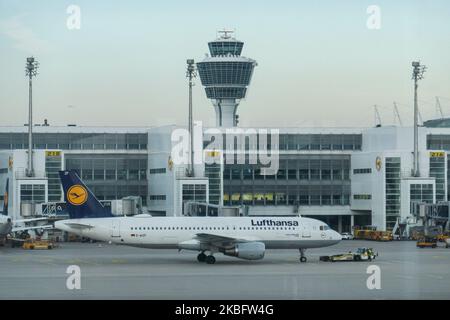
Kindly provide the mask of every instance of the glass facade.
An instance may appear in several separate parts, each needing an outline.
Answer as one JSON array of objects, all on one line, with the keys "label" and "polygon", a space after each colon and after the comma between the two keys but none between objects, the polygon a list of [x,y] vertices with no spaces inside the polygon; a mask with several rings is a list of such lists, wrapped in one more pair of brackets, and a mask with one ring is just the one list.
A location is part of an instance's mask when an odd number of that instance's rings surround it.
[{"label": "glass facade", "polygon": [[198,70],[201,80],[202,86],[225,85],[245,86],[249,85],[255,63],[251,61],[206,61],[197,63]]},{"label": "glass facade", "polygon": [[230,55],[234,55],[239,56],[241,53],[244,43],[239,41],[213,41],[208,43],[209,48],[211,56]]},{"label": "glass facade", "polygon": [[[202,184],[183,184],[182,189],[182,202],[183,204],[187,201],[204,202],[206,202],[207,199],[206,194],[206,185]],[[183,205],[182,209],[183,215],[184,213],[184,205]]]},{"label": "glass facade", "polygon": [[433,203],[433,185],[431,184],[411,184],[410,187],[410,198],[411,202],[415,201],[416,202],[420,202]]},{"label": "glass facade", "polygon": [[362,144],[362,134],[279,134],[279,149],[282,150],[323,150],[361,150]]},{"label": "glass facade", "polygon": [[225,165],[223,174],[224,190],[224,205],[348,205],[350,198],[350,182],[349,178],[350,162],[350,155],[329,155],[325,156],[313,155],[280,155],[279,169],[276,175],[261,175],[261,167],[257,165]]},{"label": "glass facade", "polygon": [[205,175],[208,179],[209,183],[209,203],[219,205],[221,205],[221,186],[222,182],[221,171],[221,165],[219,164],[205,164]]},{"label": "glass facade", "polygon": [[26,202],[41,203],[45,202],[45,185],[35,184],[22,184],[20,187],[20,198],[21,202],[25,201]]},{"label": "glass facade", "polygon": [[141,196],[144,205],[146,205],[147,193],[147,155],[117,154],[108,155],[104,154],[99,155],[91,154],[87,155],[75,154],[65,154],[66,169],[76,170],[79,175],[96,196],[100,200],[106,200],[121,199],[127,196]]},{"label": "glass facade", "polygon": [[61,183],[59,175],[59,171],[62,170],[62,157],[60,151],[47,151],[45,159],[45,169],[48,180],[48,202],[57,202],[63,200],[62,194]]},{"label": "glass facade", "polygon": [[182,200],[183,202],[187,201],[206,202],[206,185],[202,184],[183,184],[182,193]]},{"label": "glass facade", "polygon": [[207,98],[212,99],[240,99],[244,97],[245,97],[246,91],[248,89],[241,87],[206,87],[205,89],[207,97]]},{"label": "glass facade", "polygon": [[353,170],[353,174],[370,174],[372,172],[371,168],[364,168],[362,169],[355,169]]},{"label": "glass facade", "polygon": [[[329,151],[333,150],[358,151],[362,150],[362,134],[337,134],[333,135],[311,134],[279,134],[278,139],[278,144],[274,143],[273,144],[275,148],[279,148],[280,151],[318,151],[325,150]],[[243,150],[247,151],[252,150],[259,150],[261,144],[265,143],[262,140],[260,143],[260,136],[257,134],[242,134],[242,136],[233,135],[223,136],[224,146],[227,150]],[[207,134],[204,135],[204,149],[212,142],[213,138]],[[269,150],[272,148],[271,143],[271,136],[267,135],[266,141],[267,145],[263,146],[264,150]]]},{"label": "glass facade", "polygon": [[446,186],[445,184],[446,182],[445,154],[441,154],[438,156],[430,156],[430,171],[429,176],[435,178],[436,192],[436,202],[443,201],[447,201]]},{"label": "glass facade", "polygon": [[[148,137],[147,133],[34,133],[34,149],[50,149],[73,150],[147,150],[147,145]],[[27,133],[0,133],[0,150],[23,149],[28,148],[28,138]]]},{"label": "glass facade", "polygon": [[427,135],[427,149],[430,150],[443,150],[450,151],[450,135],[436,135],[431,134]]},{"label": "glass facade", "polygon": [[397,219],[400,215],[400,208],[401,204],[400,200],[401,186],[401,162],[400,157],[387,157],[385,160],[385,184],[386,200],[385,204],[386,214],[386,229],[393,229],[397,221]]}]

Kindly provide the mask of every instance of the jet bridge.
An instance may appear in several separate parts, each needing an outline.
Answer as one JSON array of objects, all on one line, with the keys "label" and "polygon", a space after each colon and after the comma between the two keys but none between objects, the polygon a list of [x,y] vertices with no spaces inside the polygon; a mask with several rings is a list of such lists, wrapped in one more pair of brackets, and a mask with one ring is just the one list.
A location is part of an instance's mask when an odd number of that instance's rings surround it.
[{"label": "jet bridge", "polygon": [[412,216],[416,222],[420,223],[424,228],[424,234],[427,236],[435,236],[438,234],[448,230],[449,226],[450,210],[450,202],[440,202],[435,204],[420,202],[411,202],[411,212]]}]

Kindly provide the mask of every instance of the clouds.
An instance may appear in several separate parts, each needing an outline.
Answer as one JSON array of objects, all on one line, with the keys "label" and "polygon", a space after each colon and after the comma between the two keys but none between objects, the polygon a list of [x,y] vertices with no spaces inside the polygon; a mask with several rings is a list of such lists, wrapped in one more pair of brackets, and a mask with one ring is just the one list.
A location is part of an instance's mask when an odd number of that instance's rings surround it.
[{"label": "clouds", "polygon": [[37,55],[50,51],[50,44],[46,41],[42,39],[29,27],[25,23],[26,18],[27,14],[21,14],[6,19],[0,20],[0,37],[8,39],[12,42],[12,47],[13,47],[28,54],[35,54]]}]

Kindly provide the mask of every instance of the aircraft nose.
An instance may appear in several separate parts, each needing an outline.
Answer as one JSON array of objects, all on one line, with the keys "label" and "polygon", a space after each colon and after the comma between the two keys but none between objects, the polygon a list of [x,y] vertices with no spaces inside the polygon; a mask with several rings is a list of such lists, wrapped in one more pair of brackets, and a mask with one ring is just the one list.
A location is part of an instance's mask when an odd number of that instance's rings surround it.
[{"label": "aircraft nose", "polygon": [[334,232],[333,239],[337,241],[341,241],[342,239],[342,235],[335,231],[332,232]]}]

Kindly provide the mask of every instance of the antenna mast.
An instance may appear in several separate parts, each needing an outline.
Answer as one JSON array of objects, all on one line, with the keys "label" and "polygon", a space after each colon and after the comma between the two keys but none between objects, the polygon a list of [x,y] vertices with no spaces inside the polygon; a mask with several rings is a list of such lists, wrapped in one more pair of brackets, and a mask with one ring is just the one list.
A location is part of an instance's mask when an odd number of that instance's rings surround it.
[{"label": "antenna mast", "polygon": [[34,57],[28,57],[25,70],[26,74],[29,78],[29,109],[28,132],[28,160],[26,174],[27,177],[34,177],[33,160],[33,141],[32,132],[33,128],[32,109],[32,78],[37,76],[37,71],[39,64]]},{"label": "antenna mast", "polygon": [[190,157],[188,167],[188,176],[193,177],[194,175],[194,166],[193,137],[193,117],[192,94],[193,80],[196,76],[196,71],[194,61],[193,59],[187,59],[187,69],[186,76],[189,80],[189,112],[188,127],[190,140],[190,144],[189,151]]},{"label": "antenna mast", "polygon": [[423,79],[423,75],[426,70],[426,66],[419,64],[421,63],[416,61],[412,63],[413,71],[412,78],[414,81],[414,159],[413,170],[412,174],[415,178],[420,176],[419,168],[418,145],[418,122],[419,114],[417,94],[418,88],[418,81]]}]

